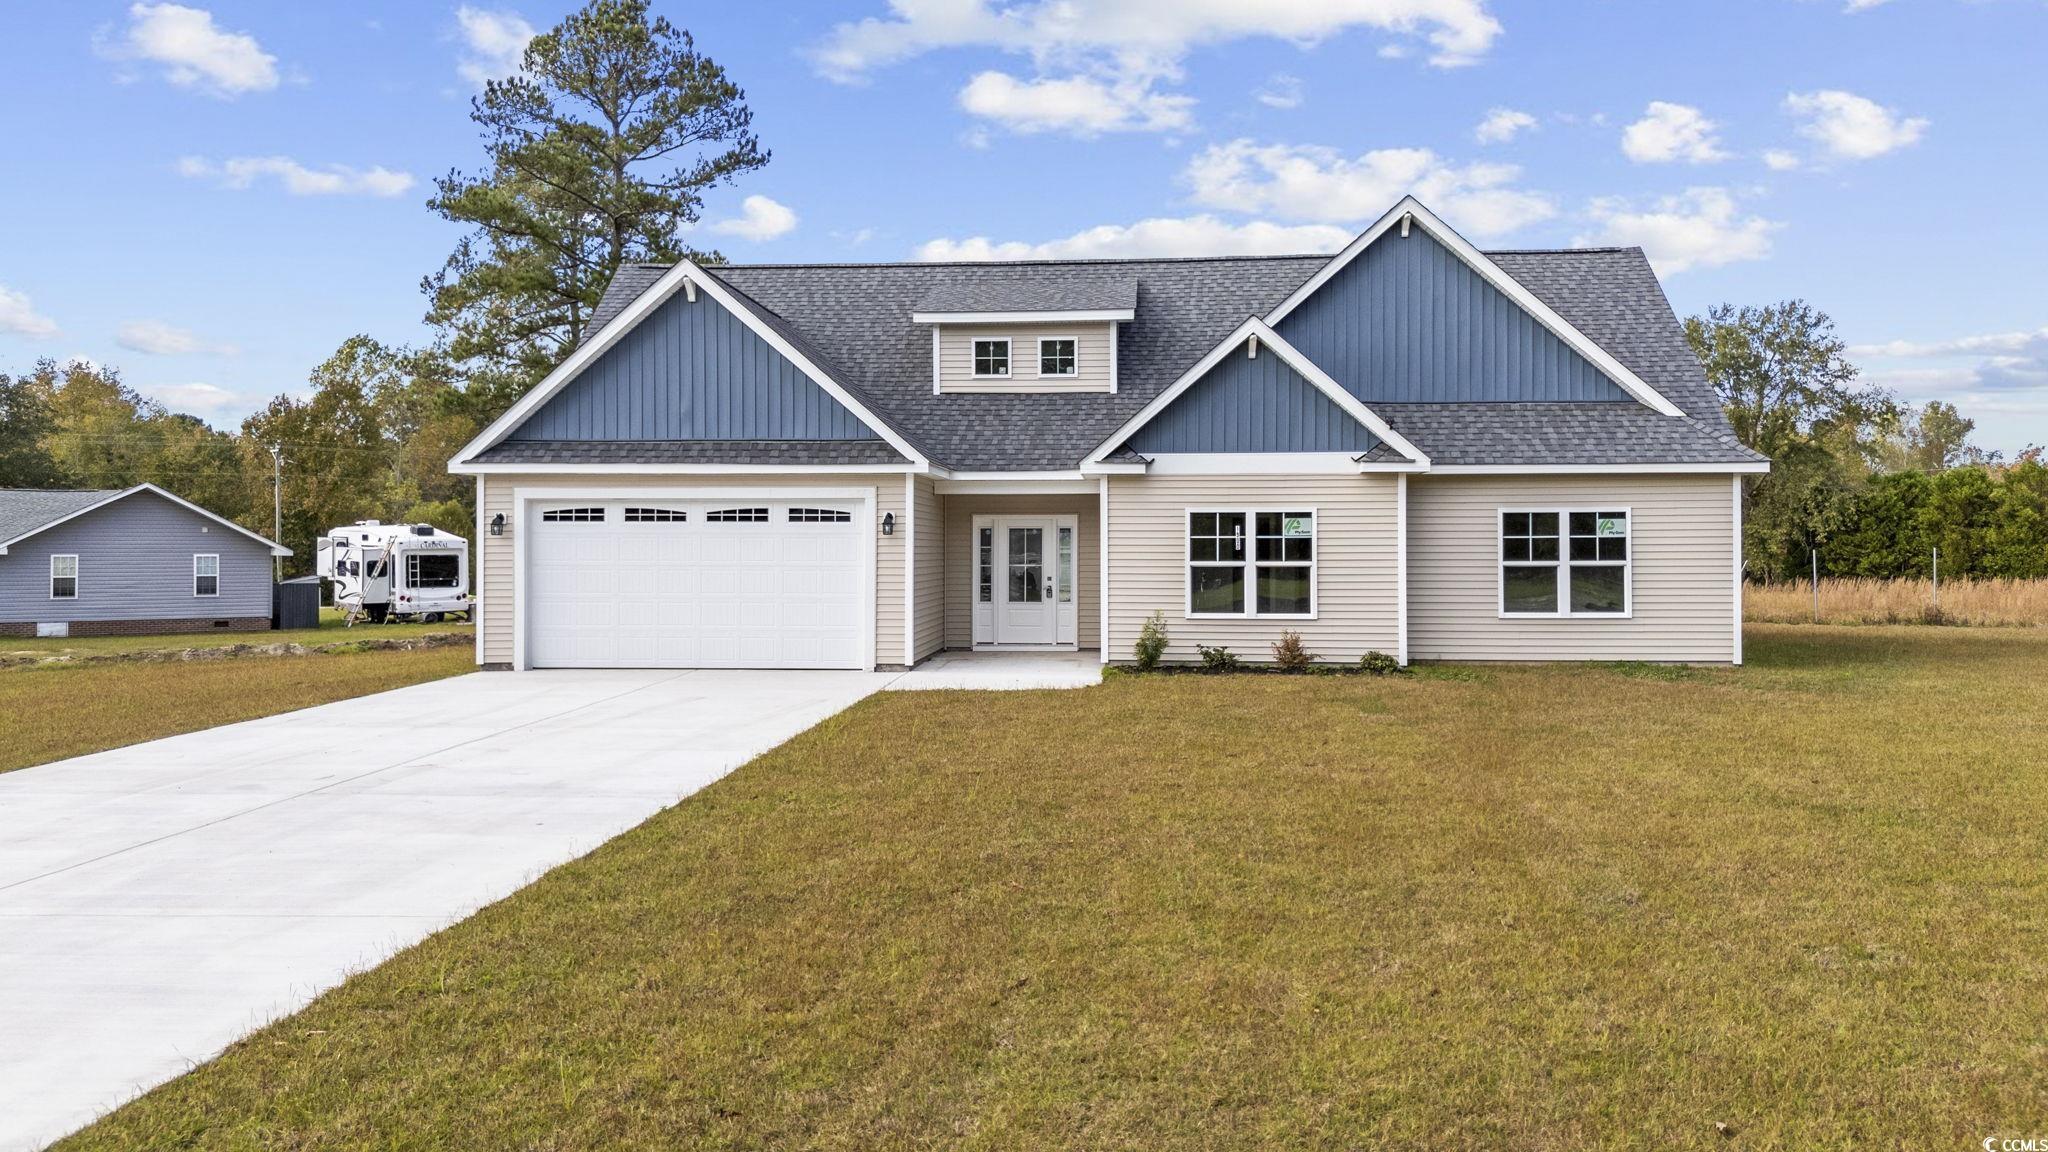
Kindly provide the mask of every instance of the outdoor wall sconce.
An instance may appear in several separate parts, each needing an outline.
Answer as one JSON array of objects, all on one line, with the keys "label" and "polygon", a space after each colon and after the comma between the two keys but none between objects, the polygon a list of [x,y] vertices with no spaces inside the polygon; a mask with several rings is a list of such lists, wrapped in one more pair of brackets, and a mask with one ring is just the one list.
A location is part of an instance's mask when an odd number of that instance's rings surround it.
[{"label": "outdoor wall sconce", "polygon": [[884,514],[882,521],[882,533],[885,537],[893,535],[895,519],[893,512]]},{"label": "outdoor wall sconce", "polygon": [[489,534],[494,537],[503,536],[505,524],[505,517],[502,512],[494,515],[489,524]]}]

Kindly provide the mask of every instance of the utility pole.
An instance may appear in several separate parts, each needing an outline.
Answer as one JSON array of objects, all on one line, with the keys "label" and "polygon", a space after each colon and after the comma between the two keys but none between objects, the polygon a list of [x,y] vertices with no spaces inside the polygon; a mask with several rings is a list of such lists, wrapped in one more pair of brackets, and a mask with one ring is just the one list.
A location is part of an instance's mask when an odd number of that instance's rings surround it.
[{"label": "utility pole", "polygon": [[[274,512],[273,541],[281,543],[282,530],[281,523],[281,449],[279,445],[273,444],[268,447],[273,459],[273,494]],[[274,581],[281,581],[281,557],[273,556]]]}]

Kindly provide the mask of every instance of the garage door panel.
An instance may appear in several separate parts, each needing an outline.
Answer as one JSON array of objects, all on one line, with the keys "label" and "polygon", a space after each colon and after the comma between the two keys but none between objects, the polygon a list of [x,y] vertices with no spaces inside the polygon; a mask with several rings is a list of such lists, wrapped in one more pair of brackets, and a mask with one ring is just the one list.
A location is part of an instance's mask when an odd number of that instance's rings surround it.
[{"label": "garage door panel", "polygon": [[[788,505],[741,497],[716,501],[662,502],[666,514],[657,521],[644,512],[647,502],[605,503],[602,520],[589,513],[574,521],[542,519],[550,504],[537,504],[528,550],[528,628],[533,666],[706,667],[866,667],[864,551],[856,504],[806,501],[797,507],[844,511],[847,521],[809,511],[793,519]],[[765,507],[766,519],[712,521],[709,512]],[[596,510],[598,505],[587,500],[558,505]]]}]

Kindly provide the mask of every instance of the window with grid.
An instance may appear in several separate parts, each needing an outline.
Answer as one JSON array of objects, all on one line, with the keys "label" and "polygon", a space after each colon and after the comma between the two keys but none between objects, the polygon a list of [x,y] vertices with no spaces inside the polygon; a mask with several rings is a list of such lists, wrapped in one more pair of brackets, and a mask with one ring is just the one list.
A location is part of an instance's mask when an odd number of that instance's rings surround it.
[{"label": "window with grid", "polygon": [[77,598],[79,565],[77,555],[51,555],[50,560],[50,597],[55,600]]},{"label": "window with grid", "polygon": [[1044,338],[1039,341],[1040,376],[1073,376],[1077,374],[1076,351],[1076,341],[1071,338]]},{"label": "window with grid", "polygon": [[715,510],[706,514],[705,519],[709,522],[741,522],[752,523],[769,521],[767,507],[744,507]]},{"label": "window with grid", "polygon": [[1309,617],[1315,613],[1315,515],[1313,511],[1243,511],[1191,511],[1188,522],[1188,614]]},{"label": "window with grid", "polygon": [[670,523],[687,521],[687,513],[682,510],[658,507],[639,507],[627,506],[623,512],[623,520],[628,523]]},{"label": "window with grid", "polygon": [[978,377],[1007,377],[1010,373],[1010,341],[1006,338],[996,339],[976,339],[972,343],[973,374]]},{"label": "window with grid", "polygon": [[601,507],[588,507],[553,509],[542,512],[543,522],[604,522],[606,518],[605,508]]},{"label": "window with grid", "polygon": [[991,603],[993,584],[993,527],[984,526],[979,529],[977,535],[977,601],[981,603]]},{"label": "window with grid", "polygon": [[219,595],[219,556],[215,554],[195,554],[193,558],[194,596],[201,597],[213,597]]},{"label": "window with grid", "polygon": [[851,513],[843,510],[815,508],[803,508],[793,507],[788,510],[788,522],[841,523],[849,523],[852,518]]},{"label": "window with grid", "polygon": [[1500,515],[1501,611],[1504,615],[1619,615],[1628,613],[1631,582],[1630,513],[1625,509],[1555,510],[1503,510]]}]

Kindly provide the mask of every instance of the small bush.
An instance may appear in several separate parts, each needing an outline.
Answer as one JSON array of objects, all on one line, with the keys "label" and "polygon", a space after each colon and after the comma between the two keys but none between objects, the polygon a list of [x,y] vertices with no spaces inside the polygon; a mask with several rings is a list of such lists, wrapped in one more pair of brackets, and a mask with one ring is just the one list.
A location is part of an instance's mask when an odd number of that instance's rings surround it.
[{"label": "small bush", "polygon": [[1241,664],[1240,658],[1224,646],[1211,647],[1204,645],[1196,645],[1201,659],[1203,670],[1208,672],[1223,673],[1238,671]]},{"label": "small bush", "polygon": [[1299,633],[1292,630],[1284,630],[1277,641],[1271,645],[1275,663],[1282,671],[1299,672],[1307,670],[1319,657],[1307,649]]},{"label": "small bush", "polygon": [[1151,671],[1156,669],[1169,643],[1169,638],[1163,611],[1155,610],[1146,620],[1134,645],[1134,657],[1137,668],[1142,671]]},{"label": "small bush", "polygon": [[1359,660],[1359,667],[1364,673],[1380,676],[1398,674],[1403,670],[1395,657],[1375,650],[1366,652]]}]

